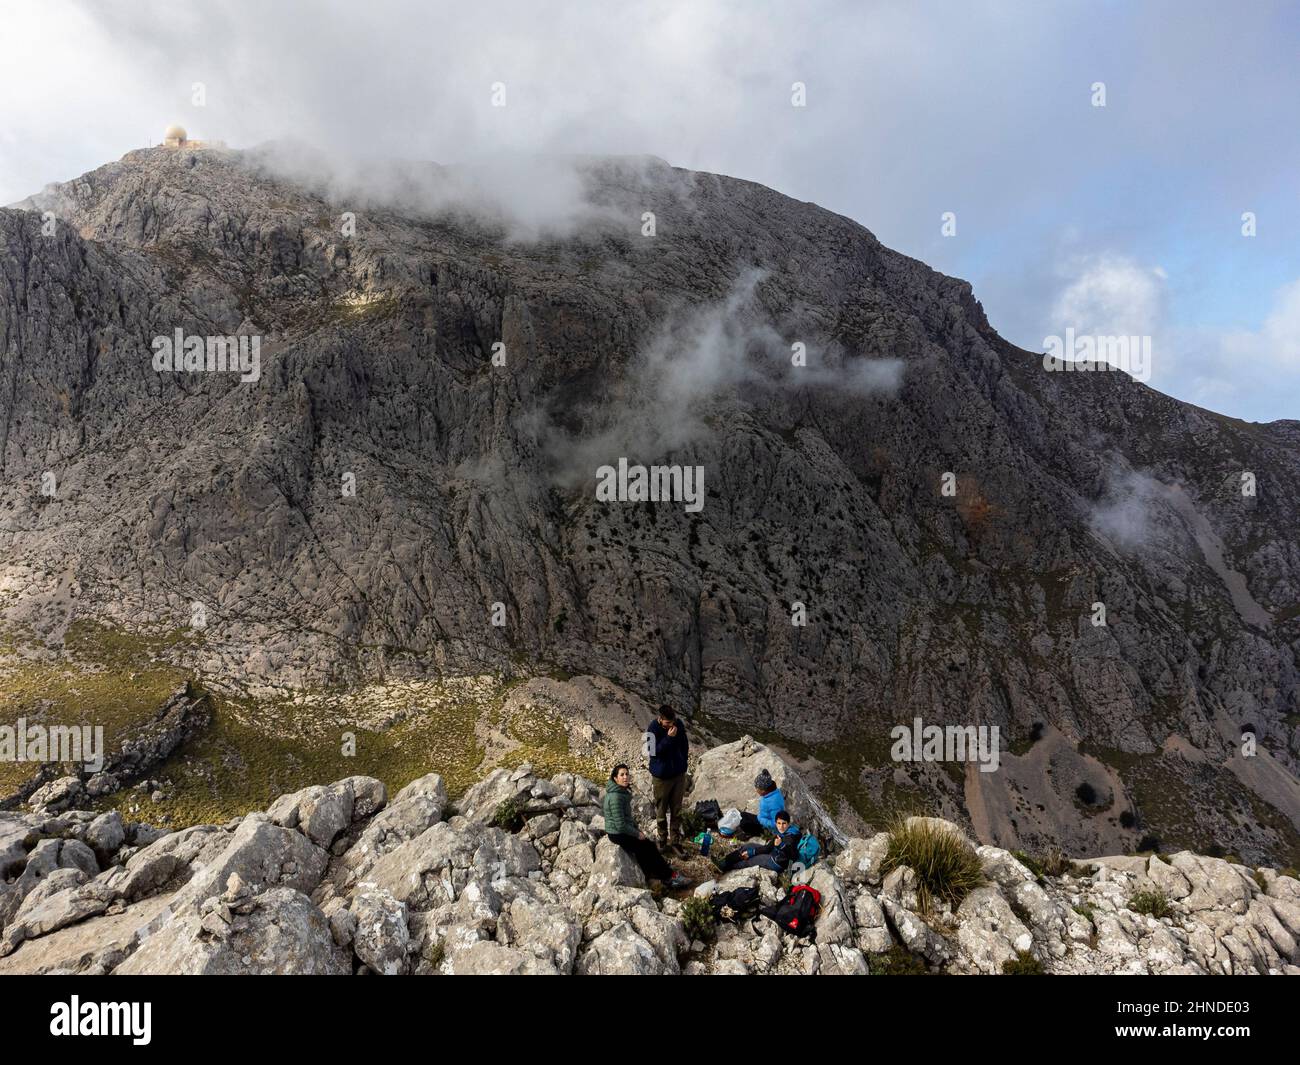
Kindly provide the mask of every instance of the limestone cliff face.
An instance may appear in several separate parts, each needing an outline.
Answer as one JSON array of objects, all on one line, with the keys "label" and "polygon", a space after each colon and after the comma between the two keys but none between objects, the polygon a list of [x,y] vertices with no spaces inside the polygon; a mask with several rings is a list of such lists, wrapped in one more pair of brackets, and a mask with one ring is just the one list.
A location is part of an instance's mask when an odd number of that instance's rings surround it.
[{"label": "limestone cliff face", "polygon": [[[968,285],[885,248],[859,224],[745,181],[676,170],[655,160],[586,160],[574,164],[586,206],[579,222],[529,240],[438,191],[466,181],[438,168],[411,169],[380,198],[326,191],[326,180],[289,181],[271,153],[141,151],[0,213],[0,541],[7,617],[30,618],[51,601],[138,628],[186,625],[196,601],[206,610],[206,653],[193,665],[207,677],[290,685],[427,671],[601,674],[651,700],[672,699],[719,725],[783,736],[848,762],[864,803],[922,794],[993,842],[1046,839],[1103,849],[1130,840],[1119,814],[1136,811],[1135,825],[1261,857],[1297,847],[1300,684],[1300,423],[1247,424],[1174,401],[1118,374],[1053,373],[994,333]],[[999,726],[1013,753],[989,776],[888,762],[888,728],[913,719]],[[705,506],[596,502],[596,467],[619,460],[703,466]],[[151,343],[180,329],[188,336],[260,336],[260,375],[157,373]],[[1239,755],[1245,725],[1259,737],[1259,755]],[[1098,793],[1093,807],[1074,798],[1085,781]]]}]

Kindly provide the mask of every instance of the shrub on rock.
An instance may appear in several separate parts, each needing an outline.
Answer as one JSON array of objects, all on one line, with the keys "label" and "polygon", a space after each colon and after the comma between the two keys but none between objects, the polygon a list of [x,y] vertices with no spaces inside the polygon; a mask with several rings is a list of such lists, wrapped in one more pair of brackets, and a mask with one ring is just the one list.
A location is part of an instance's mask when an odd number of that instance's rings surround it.
[{"label": "shrub on rock", "polygon": [[1169,916],[1171,912],[1168,899],[1162,891],[1141,891],[1134,894],[1129,901],[1129,909],[1140,914],[1161,918]]}]

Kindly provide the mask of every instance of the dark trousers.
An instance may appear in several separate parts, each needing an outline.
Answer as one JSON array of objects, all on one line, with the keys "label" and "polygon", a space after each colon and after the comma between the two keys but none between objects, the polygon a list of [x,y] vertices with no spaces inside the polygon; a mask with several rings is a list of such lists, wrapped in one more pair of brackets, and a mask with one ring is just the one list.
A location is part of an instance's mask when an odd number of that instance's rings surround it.
[{"label": "dark trousers", "polygon": [[656,819],[658,835],[661,842],[666,842],[668,838],[668,818],[671,813],[673,834],[677,836],[683,835],[680,826],[681,810],[686,790],[686,773],[676,777],[663,779],[653,778],[653,795],[656,811]]},{"label": "dark trousers", "polygon": [[673,875],[671,867],[661,854],[653,841],[625,834],[613,834],[608,837],[636,859],[647,878],[662,881],[669,881]]},{"label": "dark trousers", "polygon": [[728,854],[722,863],[722,871],[727,872],[739,868],[758,867],[780,872],[782,868],[772,853],[773,848],[769,846],[749,845],[738,849]]}]

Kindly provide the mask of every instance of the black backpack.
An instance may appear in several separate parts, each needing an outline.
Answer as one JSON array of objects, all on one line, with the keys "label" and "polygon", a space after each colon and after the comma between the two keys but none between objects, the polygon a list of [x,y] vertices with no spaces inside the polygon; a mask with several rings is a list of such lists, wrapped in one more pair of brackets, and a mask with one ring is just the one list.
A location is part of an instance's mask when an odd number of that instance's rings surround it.
[{"label": "black backpack", "polygon": [[704,800],[696,803],[695,812],[705,824],[711,828],[716,829],[723,812],[717,800]]},{"label": "black backpack", "polygon": [[756,912],[760,902],[760,895],[758,890],[752,887],[740,887],[729,891],[716,893],[710,899],[715,920],[735,922]]},{"label": "black backpack", "polygon": [[814,941],[816,937],[815,922],[820,912],[821,897],[819,892],[807,885],[799,885],[792,888],[785,898],[773,906],[761,907],[759,914],[775,922],[784,932]]}]

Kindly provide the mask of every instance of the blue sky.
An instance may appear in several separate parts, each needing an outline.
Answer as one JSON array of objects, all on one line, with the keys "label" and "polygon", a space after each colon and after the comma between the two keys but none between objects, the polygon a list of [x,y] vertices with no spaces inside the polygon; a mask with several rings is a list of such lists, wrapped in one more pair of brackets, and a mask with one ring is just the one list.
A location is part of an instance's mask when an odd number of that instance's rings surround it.
[{"label": "blue sky", "polygon": [[[678,165],[746,177],[853,217],[891,246],[972,282],[992,322],[1007,338],[1034,351],[1063,331],[1149,334],[1153,339],[1153,388],[1250,421],[1300,415],[1300,5],[1266,3],[853,3],[570,3],[547,11],[532,3],[421,4],[219,0],[199,5],[110,0],[1,0],[7,40],[24,42],[0,68],[0,202],[12,202],[50,181],[69,178],[155,139],[172,120],[238,147],[289,134],[338,151],[456,161],[503,151],[651,153]],[[508,107],[489,106],[489,86],[498,80],[508,87]],[[790,106],[794,81],[807,85],[807,107]],[[957,235],[940,235],[946,211],[957,213]],[[1243,237],[1241,214],[1257,217],[1257,236]],[[1106,107],[1093,107],[1093,83],[1105,83]],[[205,84],[204,106],[191,103],[195,81]]]}]

